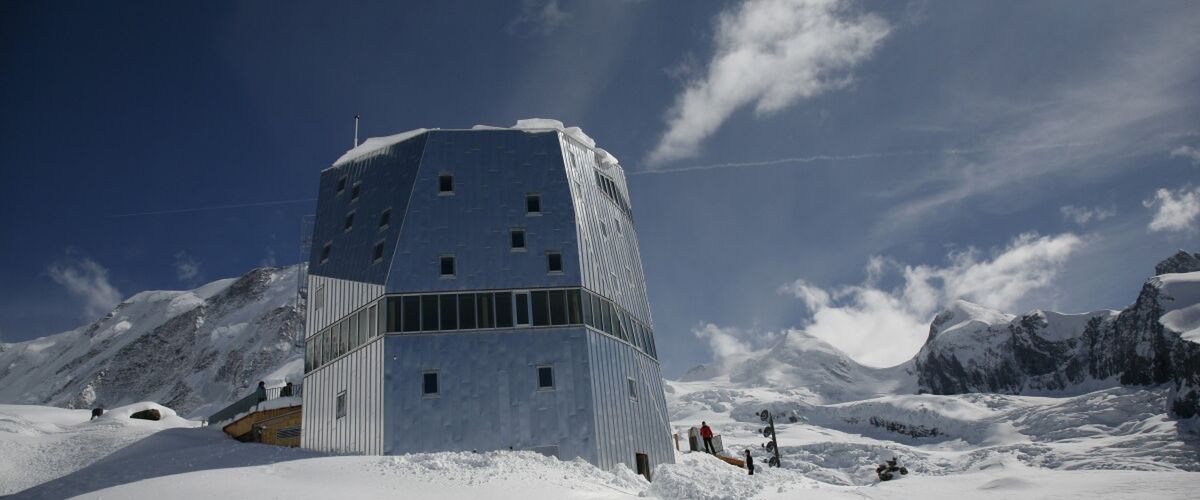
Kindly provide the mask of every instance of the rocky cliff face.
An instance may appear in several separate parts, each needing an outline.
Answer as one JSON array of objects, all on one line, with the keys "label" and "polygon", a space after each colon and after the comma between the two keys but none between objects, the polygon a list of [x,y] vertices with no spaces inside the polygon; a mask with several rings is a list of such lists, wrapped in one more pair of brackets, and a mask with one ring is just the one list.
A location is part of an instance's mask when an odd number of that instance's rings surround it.
[{"label": "rocky cliff face", "polygon": [[300,350],[293,346],[287,333],[295,331],[303,318],[291,305],[295,290],[296,269],[260,268],[235,279],[220,280],[190,291],[159,291],[138,293],[117,306],[112,312],[90,325],[52,336],[8,345],[0,355],[0,402],[64,406],[69,408],[108,407],[149,400],[174,408],[182,415],[202,416],[248,392],[259,381],[299,358]]},{"label": "rocky cliff face", "polygon": [[1173,389],[1168,406],[1173,414],[1186,418],[1200,413],[1200,344],[1188,340],[1200,311],[1200,256],[1181,252],[1155,266],[1160,275],[1147,280],[1133,305],[1121,311],[1099,311],[1072,316],[1039,310],[1022,316],[1012,316],[960,301],[934,318],[928,339],[914,361],[920,391],[941,394],[988,392],[1011,394],[1069,393],[1075,394],[1117,385],[1147,386],[1171,383]]}]

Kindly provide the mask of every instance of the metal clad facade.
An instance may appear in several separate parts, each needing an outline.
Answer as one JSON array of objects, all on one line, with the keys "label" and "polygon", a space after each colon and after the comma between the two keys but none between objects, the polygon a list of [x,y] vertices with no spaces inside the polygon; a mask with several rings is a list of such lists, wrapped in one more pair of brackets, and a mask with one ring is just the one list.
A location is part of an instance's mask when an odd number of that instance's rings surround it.
[{"label": "metal clad facade", "polygon": [[[386,294],[582,287],[609,299],[646,325],[652,325],[637,237],[628,212],[628,193],[621,167],[597,161],[597,152],[556,130],[432,130],[322,173],[309,284],[309,337]],[[303,446],[320,450],[379,454],[450,450],[534,449],[566,459],[579,457],[606,468],[622,464],[636,470],[635,453],[647,453],[652,466],[674,460],[658,361],[625,341],[581,325],[483,330],[385,334],[309,372],[305,378]],[[437,372],[440,392],[433,396],[422,394],[423,372]],[[552,366],[555,386],[550,391],[538,388],[538,366]],[[510,230],[525,231],[525,249],[511,249]],[[549,272],[547,254],[562,254],[563,271]],[[453,256],[455,275],[442,276],[440,259]],[[525,201],[529,195],[537,195],[541,209],[530,214]],[[346,415],[337,416],[337,396],[346,392]],[[440,190],[442,175],[452,177],[452,192]],[[391,208],[390,223],[378,225],[380,211]],[[384,258],[374,259],[373,247],[384,241]],[[631,399],[629,380],[633,379],[637,397]],[[597,171],[612,184],[596,182]]]},{"label": "metal clad facade", "polygon": [[[578,266],[566,265],[562,274],[548,274],[546,252],[562,252],[564,263],[578,263],[574,210],[563,167],[557,132],[492,131],[429,131],[426,146],[387,282],[388,293],[516,288],[577,286],[580,282]],[[440,277],[439,258],[445,255],[454,255],[458,275],[451,280]],[[527,248],[522,253],[510,250],[509,230],[525,229]],[[441,174],[453,175],[453,195],[440,194],[438,181]],[[540,196],[541,213],[527,214],[526,195]]]},{"label": "metal clad facade", "polygon": [[[328,452],[347,452],[373,454],[383,454],[382,367],[384,344],[383,337],[377,337],[358,349],[306,375],[303,398],[302,447]],[[345,391],[345,416],[338,417],[336,405],[337,396]]]},{"label": "metal clad facade", "polygon": [[[563,328],[530,328],[472,333],[445,333],[386,336],[384,401],[386,405],[385,454],[431,451],[505,450],[554,449],[559,458],[566,460],[578,457],[595,462],[595,438],[587,341],[584,327]],[[422,375],[430,371],[438,372],[439,394],[433,397],[422,395]],[[552,366],[555,387],[551,390],[538,389],[537,367]]]}]

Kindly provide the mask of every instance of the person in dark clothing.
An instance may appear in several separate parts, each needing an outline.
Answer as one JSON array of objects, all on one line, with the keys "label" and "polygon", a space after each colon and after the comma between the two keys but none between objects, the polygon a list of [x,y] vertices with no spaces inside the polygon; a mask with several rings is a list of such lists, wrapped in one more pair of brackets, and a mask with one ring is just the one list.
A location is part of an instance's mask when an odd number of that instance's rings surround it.
[{"label": "person in dark clothing", "polygon": [[104,412],[103,408],[99,407],[92,409],[91,413],[91,417],[90,420],[93,420],[98,417],[102,416]]},{"label": "person in dark clothing", "polygon": [[256,394],[256,400],[259,402],[265,401],[267,399],[266,392],[265,382],[261,381],[258,384],[255,394]]},{"label": "person in dark clothing", "polygon": [[748,475],[753,475],[755,467],[754,466],[753,459],[751,453],[748,448],[745,452],[745,463],[748,470]]},{"label": "person in dark clothing", "polygon": [[293,396],[293,385],[289,380],[281,390],[280,397],[289,397]]},{"label": "person in dark clothing", "polygon": [[715,455],[716,451],[712,441],[714,435],[712,429],[706,424],[708,423],[702,421],[702,426],[700,430],[700,434],[704,443],[706,452]]}]

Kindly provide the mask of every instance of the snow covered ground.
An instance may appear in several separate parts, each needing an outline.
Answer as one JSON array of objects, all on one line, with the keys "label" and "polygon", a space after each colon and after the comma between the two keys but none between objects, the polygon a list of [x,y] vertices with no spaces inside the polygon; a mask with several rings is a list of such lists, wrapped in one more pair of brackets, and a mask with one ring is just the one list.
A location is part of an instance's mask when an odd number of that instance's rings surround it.
[{"label": "snow covered ground", "polygon": [[[531,452],[437,453],[393,457],[325,455],[304,450],[238,443],[214,428],[192,428],[196,424],[173,416],[157,423],[126,419],[137,405],[108,412],[105,418],[89,423],[87,411],[28,406],[0,405],[0,490],[17,498],[335,498],[586,498],[732,499],[737,498],[1010,498],[1016,494],[1038,498],[1190,498],[1200,467],[1197,438],[1180,430],[1162,411],[1162,389],[1111,389],[1074,397],[1058,398],[982,395],[946,396],[906,395],[824,405],[807,403],[807,394],[710,380],[669,383],[674,425],[679,431],[706,419],[723,438],[727,450],[753,449],[760,466],[755,477],[702,453],[679,453],[676,464],[659,466],[652,484],[626,469],[604,471],[580,460],[565,462]],[[785,467],[766,470],[756,410],[765,405],[775,410]],[[876,484],[874,465],[895,456],[913,472],[900,480]],[[898,433],[922,428],[921,438]]]}]

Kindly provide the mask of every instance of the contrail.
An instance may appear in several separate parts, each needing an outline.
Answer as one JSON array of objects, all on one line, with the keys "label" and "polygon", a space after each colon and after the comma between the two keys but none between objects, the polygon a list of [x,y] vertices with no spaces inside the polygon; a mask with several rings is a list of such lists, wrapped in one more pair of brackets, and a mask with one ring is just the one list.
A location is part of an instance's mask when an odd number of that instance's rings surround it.
[{"label": "contrail", "polygon": [[175,209],[109,215],[110,218],[119,218],[154,215],[175,214],[199,212],[241,208],[268,206],[301,203],[317,201],[317,198],[307,198],[305,199],[285,200],[261,202],[237,204]]},{"label": "contrail", "polygon": [[[995,148],[971,148],[969,149],[947,149],[885,152],[844,155],[821,155],[801,157],[793,157],[751,162],[737,162],[686,166],[673,168],[627,172],[626,176],[669,174],[682,172],[747,167],[759,167],[798,163],[850,161],[909,156],[940,155],[956,155],[980,153],[990,151]],[[1046,144],[1025,146],[1029,150],[1064,148],[1086,145],[1090,143],[1062,143],[1060,144]]]}]

